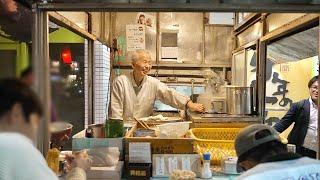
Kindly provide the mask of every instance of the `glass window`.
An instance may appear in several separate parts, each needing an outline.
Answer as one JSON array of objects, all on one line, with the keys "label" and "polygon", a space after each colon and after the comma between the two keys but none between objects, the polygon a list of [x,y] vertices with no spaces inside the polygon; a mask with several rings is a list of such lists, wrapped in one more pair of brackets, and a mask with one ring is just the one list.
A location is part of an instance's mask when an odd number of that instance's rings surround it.
[{"label": "glass window", "polygon": [[[168,87],[172,88],[181,93],[190,97],[191,95],[191,86],[189,85],[168,85]],[[154,106],[154,110],[159,111],[176,111],[177,109],[163,103],[159,100],[156,100]],[[205,87],[203,86],[195,86],[194,89],[194,94],[199,94],[204,92],[205,91]]]},{"label": "glass window", "polygon": [[[52,116],[51,121],[62,121],[67,122],[73,125],[72,133],[74,134],[84,130],[84,112],[85,108],[84,93],[84,65],[85,61],[84,54],[84,39],[70,31],[60,27],[60,28],[49,35],[50,36],[49,53],[51,66],[50,71],[51,89],[52,99],[51,110]],[[64,147],[64,149],[71,149],[71,140],[69,140]],[[61,37],[65,37],[62,40]],[[64,56],[68,58],[63,58]]]},{"label": "glass window", "polygon": [[280,120],[285,114],[293,103],[305,99],[309,98],[308,82],[313,76],[318,75],[318,37],[319,27],[315,27],[310,29],[291,35],[269,44],[267,46],[266,75],[266,122],[270,125]]},{"label": "glass window", "polygon": [[246,70],[245,72],[246,66],[245,51],[243,50],[233,55],[233,61],[232,66],[233,70],[232,81],[232,85],[241,86],[245,86],[246,82]]}]

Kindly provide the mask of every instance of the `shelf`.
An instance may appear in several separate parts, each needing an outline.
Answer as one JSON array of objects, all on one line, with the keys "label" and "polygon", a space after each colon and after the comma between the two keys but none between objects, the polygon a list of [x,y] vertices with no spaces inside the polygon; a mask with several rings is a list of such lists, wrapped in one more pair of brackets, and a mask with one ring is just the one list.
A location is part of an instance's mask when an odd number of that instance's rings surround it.
[{"label": "shelf", "polygon": [[257,123],[262,122],[262,117],[258,116],[243,116],[239,115],[215,114],[208,114],[213,116],[211,117],[202,117],[202,114],[197,114],[192,112],[188,112],[188,114],[191,120],[195,123],[229,123],[233,122],[246,123]]},{"label": "shelf", "polygon": [[[227,68],[231,68],[231,65],[225,64],[201,64],[177,63],[162,63],[158,65],[154,64],[152,64],[152,67],[155,68],[157,67],[162,68],[212,68],[216,67]],[[114,68],[121,67],[131,67],[131,63],[123,63],[119,65],[115,64],[113,66]]]}]

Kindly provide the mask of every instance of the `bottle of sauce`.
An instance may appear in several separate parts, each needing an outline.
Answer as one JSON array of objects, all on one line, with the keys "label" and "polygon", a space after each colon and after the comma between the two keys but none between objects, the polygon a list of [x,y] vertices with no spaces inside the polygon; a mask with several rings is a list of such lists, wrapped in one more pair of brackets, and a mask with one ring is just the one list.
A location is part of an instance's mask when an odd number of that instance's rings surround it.
[{"label": "bottle of sauce", "polygon": [[47,152],[46,160],[49,167],[57,174],[59,173],[59,159],[60,151],[56,148],[52,148],[54,149],[49,149],[48,154]]},{"label": "bottle of sauce", "polygon": [[203,166],[201,176],[201,178],[205,179],[209,179],[212,178],[212,173],[210,167],[210,158],[211,154],[209,153],[204,153],[203,156]]},{"label": "bottle of sauce", "polygon": [[87,128],[85,132],[85,137],[88,138],[93,138],[93,129],[91,128]]}]

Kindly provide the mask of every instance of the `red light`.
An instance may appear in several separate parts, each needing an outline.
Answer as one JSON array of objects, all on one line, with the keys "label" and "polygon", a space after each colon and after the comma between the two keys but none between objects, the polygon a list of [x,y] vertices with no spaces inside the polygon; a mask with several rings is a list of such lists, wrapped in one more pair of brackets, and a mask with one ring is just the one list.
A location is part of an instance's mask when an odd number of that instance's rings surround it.
[{"label": "red light", "polygon": [[63,62],[63,63],[67,64],[71,64],[72,62],[71,50],[68,48],[66,48],[62,50],[61,54],[61,58]]}]

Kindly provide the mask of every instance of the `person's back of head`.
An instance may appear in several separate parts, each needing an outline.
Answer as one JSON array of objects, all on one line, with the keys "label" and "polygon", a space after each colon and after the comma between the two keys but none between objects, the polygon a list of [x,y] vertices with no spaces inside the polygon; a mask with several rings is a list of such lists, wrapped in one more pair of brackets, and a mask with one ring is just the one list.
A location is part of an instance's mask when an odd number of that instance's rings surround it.
[{"label": "person's back of head", "polygon": [[32,139],[37,131],[40,115],[42,114],[42,110],[40,102],[34,92],[26,85],[20,81],[16,79],[2,79],[0,82],[0,131],[17,132],[23,134]]},{"label": "person's back of head", "polygon": [[247,170],[265,161],[269,158],[278,154],[287,153],[287,146],[281,142],[281,139],[278,132],[270,126],[262,124],[256,124],[247,127],[242,130],[237,136],[235,142],[235,147],[238,158],[237,166],[239,171]]},{"label": "person's back of head", "polygon": [[21,72],[20,77],[21,81],[25,84],[30,87],[34,84],[34,79],[33,68],[30,66],[28,67]]}]

